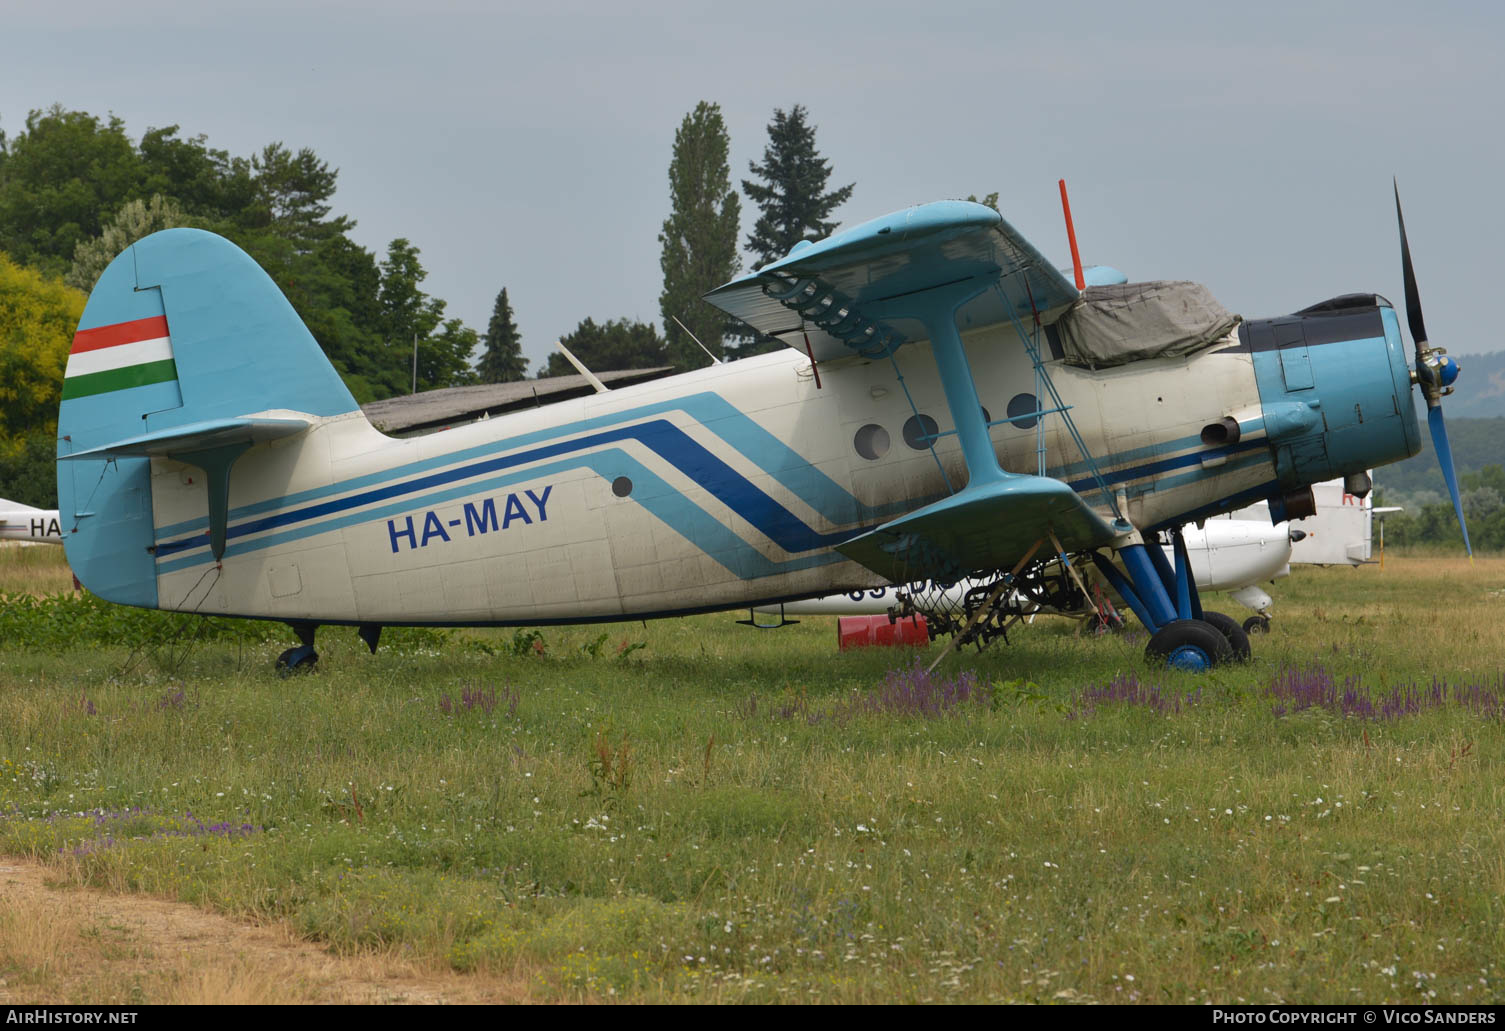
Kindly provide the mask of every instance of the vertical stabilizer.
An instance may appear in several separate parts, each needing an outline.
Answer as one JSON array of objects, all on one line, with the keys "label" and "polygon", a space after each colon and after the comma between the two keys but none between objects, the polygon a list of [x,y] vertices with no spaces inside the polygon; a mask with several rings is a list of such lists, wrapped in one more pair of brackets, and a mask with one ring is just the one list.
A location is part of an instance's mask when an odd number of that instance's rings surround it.
[{"label": "vertical stabilizer", "polygon": [[[224,238],[194,229],[173,229],[151,235],[128,248],[109,265],[91,293],[72,345],[66,370],[58,426],[58,492],[65,548],[74,572],[89,589],[112,601],[150,607],[157,604],[149,456],[109,452],[113,445],[146,437],[173,438],[175,430],[272,411],[290,411],[323,418],[358,411],[358,405],[280,290],[251,258]],[[85,451],[105,452],[103,456],[63,460]]]}]

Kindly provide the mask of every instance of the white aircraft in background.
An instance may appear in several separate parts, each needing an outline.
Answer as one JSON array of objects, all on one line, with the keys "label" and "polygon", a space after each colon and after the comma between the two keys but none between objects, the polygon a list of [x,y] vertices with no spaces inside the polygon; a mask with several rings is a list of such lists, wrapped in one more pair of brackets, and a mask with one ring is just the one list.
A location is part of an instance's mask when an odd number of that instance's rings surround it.
[{"label": "white aircraft in background", "polygon": [[[1371,493],[1353,494],[1346,489],[1342,480],[1331,480],[1313,485],[1314,510],[1312,515],[1290,521],[1290,527],[1304,531],[1304,537],[1295,542],[1290,560],[1297,564],[1358,566],[1372,561],[1373,515],[1403,510],[1398,506],[1374,508]],[[1229,514],[1224,520],[1269,520],[1268,503],[1261,501]]]},{"label": "white aircraft in background", "polygon": [[[1201,528],[1187,527],[1183,533],[1194,582],[1200,591],[1226,591],[1256,613],[1242,624],[1245,633],[1268,632],[1272,599],[1255,585],[1288,575],[1294,544],[1306,536],[1302,530],[1293,530],[1286,524],[1271,525],[1267,519],[1210,520]],[[768,629],[784,625],[786,616],[797,615],[857,616],[886,614],[897,617],[910,611],[929,617],[949,617],[966,610],[968,596],[987,586],[985,581],[967,579],[951,584],[927,582],[878,588],[754,608],[746,624]],[[1021,610],[1092,617],[1091,599],[1073,589],[1063,570],[1059,575],[1060,590],[1053,595],[1019,599]],[[1102,580],[1089,572],[1088,582],[1101,586]],[[1168,561],[1175,561],[1172,549],[1164,548]]]},{"label": "white aircraft in background", "polygon": [[43,510],[0,498],[0,541],[17,541],[39,543],[63,544],[58,510]]}]

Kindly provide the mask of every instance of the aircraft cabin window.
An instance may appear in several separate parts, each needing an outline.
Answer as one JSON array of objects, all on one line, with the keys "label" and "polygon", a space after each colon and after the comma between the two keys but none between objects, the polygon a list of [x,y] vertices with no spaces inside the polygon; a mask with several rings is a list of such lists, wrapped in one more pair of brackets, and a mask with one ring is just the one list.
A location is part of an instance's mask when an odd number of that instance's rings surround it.
[{"label": "aircraft cabin window", "polygon": [[938,432],[938,425],[934,419],[927,415],[921,414],[912,417],[906,422],[903,428],[903,436],[907,445],[916,450],[927,450],[934,442],[934,438]]},{"label": "aircraft cabin window", "polygon": [[1039,412],[1039,404],[1035,395],[1028,393],[1021,393],[1014,396],[1010,401],[1007,408],[1007,415],[1010,420],[1018,420],[1012,423],[1018,428],[1027,429],[1034,428],[1039,417],[1019,418]]},{"label": "aircraft cabin window", "polygon": [[618,497],[626,497],[630,495],[633,485],[631,479],[625,476],[619,476],[612,482],[612,490],[614,495]]},{"label": "aircraft cabin window", "polygon": [[876,460],[882,457],[888,452],[890,445],[890,438],[886,429],[877,424],[868,424],[861,427],[854,436],[854,448],[861,457],[868,460]]}]

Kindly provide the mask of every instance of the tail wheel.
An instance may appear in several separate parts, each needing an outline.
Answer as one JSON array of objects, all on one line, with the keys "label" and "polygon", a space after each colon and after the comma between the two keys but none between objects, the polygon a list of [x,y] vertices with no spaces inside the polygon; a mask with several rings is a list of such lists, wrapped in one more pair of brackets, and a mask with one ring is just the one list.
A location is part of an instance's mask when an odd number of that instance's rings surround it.
[{"label": "tail wheel", "polygon": [[1205,672],[1230,660],[1233,653],[1228,641],[1221,632],[1208,623],[1198,620],[1176,620],[1164,626],[1152,636],[1145,650],[1146,660],[1153,664],[1161,664],[1191,672]]},{"label": "tail wheel", "polygon": [[1250,640],[1247,632],[1232,618],[1222,613],[1204,610],[1203,621],[1217,629],[1226,639],[1230,647],[1234,661],[1243,662],[1248,661],[1251,656]]},{"label": "tail wheel", "polygon": [[296,647],[288,649],[279,656],[276,662],[276,669],[280,676],[284,677],[313,671],[318,661],[318,655],[311,645],[301,645]]}]

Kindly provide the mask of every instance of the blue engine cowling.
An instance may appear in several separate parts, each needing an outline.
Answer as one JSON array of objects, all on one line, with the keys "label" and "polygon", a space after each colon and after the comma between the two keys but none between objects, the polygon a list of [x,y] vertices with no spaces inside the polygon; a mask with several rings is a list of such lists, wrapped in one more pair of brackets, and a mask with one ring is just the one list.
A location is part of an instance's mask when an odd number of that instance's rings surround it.
[{"label": "blue engine cowling", "polygon": [[1421,441],[1411,387],[1409,349],[1405,346],[1394,307],[1379,295],[1361,294],[1339,297],[1288,316],[1245,322],[1239,330],[1241,344],[1251,351],[1277,477],[1284,488],[1296,488],[1405,459],[1420,452]]}]

